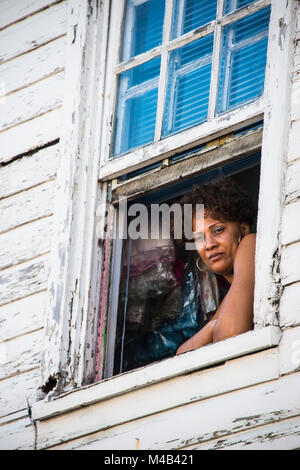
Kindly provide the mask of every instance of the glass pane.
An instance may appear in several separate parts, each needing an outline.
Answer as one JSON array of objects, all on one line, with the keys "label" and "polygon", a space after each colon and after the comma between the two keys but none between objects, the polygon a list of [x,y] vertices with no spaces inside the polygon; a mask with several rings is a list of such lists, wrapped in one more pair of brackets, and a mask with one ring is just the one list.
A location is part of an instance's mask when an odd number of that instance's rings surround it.
[{"label": "glass pane", "polygon": [[176,258],[176,250],[172,239],[149,239],[128,240],[121,273],[119,313],[119,319],[116,337],[115,366],[115,373],[127,371],[175,354],[176,350],[185,340],[184,329],[187,316],[190,321],[186,335],[191,334],[190,329],[195,328],[191,333],[196,332],[199,327],[197,320],[197,308],[190,319],[189,312],[183,317],[182,306],[182,290],[177,274],[180,269],[180,276],[183,276],[183,261]]},{"label": "glass pane", "polygon": [[270,9],[266,8],[241,20],[229,25],[224,28],[222,41],[219,83],[218,102],[217,112],[223,112],[253,100],[260,96],[263,92],[267,50],[269,17],[270,13]]},{"label": "glass pane", "polygon": [[163,125],[163,135],[165,136],[193,126],[205,120],[207,116],[209,97],[211,74],[211,65],[213,45],[213,35],[209,35],[174,51],[170,54],[166,106]]},{"label": "glass pane", "polygon": [[257,0],[227,0],[225,1],[224,14],[227,14],[236,10],[252,3]]},{"label": "glass pane", "polygon": [[150,143],[154,137],[157,102],[158,88],[158,79],[160,71],[160,58],[156,58],[152,60],[125,72],[120,75],[120,82],[118,103],[116,129],[114,149],[114,154],[118,155],[134,148]]},{"label": "glass pane", "polygon": [[174,38],[184,34],[192,30],[200,27],[208,23],[216,18],[217,0],[176,0],[174,10],[173,21],[172,38]]},{"label": "glass pane", "polygon": [[123,50],[122,59],[123,61],[145,52],[161,44],[162,40],[163,25],[165,4],[165,0],[146,0],[142,1],[132,0],[127,0],[126,13]]}]

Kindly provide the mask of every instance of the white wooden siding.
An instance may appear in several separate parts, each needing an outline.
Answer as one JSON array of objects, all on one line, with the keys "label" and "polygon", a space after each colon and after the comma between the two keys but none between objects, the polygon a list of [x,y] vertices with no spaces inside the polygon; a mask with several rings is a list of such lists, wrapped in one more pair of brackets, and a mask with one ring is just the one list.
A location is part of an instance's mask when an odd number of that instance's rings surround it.
[{"label": "white wooden siding", "polygon": [[296,327],[290,328],[284,330],[281,340],[279,348],[279,367],[282,374],[287,374],[300,369],[300,326]]},{"label": "white wooden siding", "polygon": [[0,332],[0,341],[6,341],[22,335],[39,329],[43,327],[44,319],[43,310],[46,292],[42,291],[28,296],[1,306],[0,309],[0,323],[1,327]]},{"label": "white wooden siding", "polygon": [[[300,198],[298,197],[292,202],[285,205],[283,209],[282,220],[281,240],[284,245],[288,245],[296,242],[300,240],[300,225],[298,222],[300,211]],[[289,190],[292,190],[291,186]]]},{"label": "white wooden siding", "polygon": [[[300,120],[296,120],[291,122],[290,130],[289,135],[289,147],[288,158],[288,162],[291,162],[300,158]],[[299,64],[299,79],[300,77],[300,62]],[[299,54],[300,56],[300,51]]]},{"label": "white wooden siding", "polygon": [[[300,225],[299,221],[300,209],[300,193],[299,189],[300,185],[300,2],[298,1],[298,8],[296,14],[296,27],[294,41],[293,71],[290,115],[289,136],[287,152],[287,165],[285,173],[284,201],[282,214],[281,235],[282,250],[281,263],[281,271],[283,290],[280,302],[280,323],[284,328],[295,327],[300,324],[300,278],[299,274],[300,252]],[[295,333],[286,331],[284,338],[291,337],[299,331],[296,328]]]},{"label": "white wooden siding", "polygon": [[293,162],[289,165],[288,166],[286,174],[286,187],[287,191],[286,196],[286,203],[291,203],[289,202],[298,201],[299,203],[300,191],[300,158],[299,158]]},{"label": "white wooden siding", "polygon": [[28,121],[23,122],[18,125],[0,132],[0,163],[8,162],[9,161],[16,156],[24,154],[39,148],[54,141],[60,136],[62,117],[61,108],[55,108],[55,109]]},{"label": "white wooden siding", "polygon": [[22,20],[31,15],[56,3],[58,3],[62,0],[24,0],[21,2],[18,0],[1,0],[1,7],[0,30],[18,21]]},{"label": "white wooden siding", "polygon": [[30,259],[46,253],[50,250],[50,243],[53,230],[53,221],[51,216],[49,216],[18,227],[13,230],[6,232],[0,235],[0,270],[21,263]]},{"label": "white wooden siding", "polygon": [[43,255],[15,266],[1,271],[1,288],[0,293],[1,299],[0,303],[1,305],[12,301],[43,290],[47,287],[48,271],[48,255]]},{"label": "white wooden siding", "polygon": [[31,84],[41,80],[53,74],[63,71],[65,58],[65,37],[62,36],[24,55],[17,57],[13,60],[8,61],[2,64],[0,67],[1,80],[5,83],[5,88],[2,92],[5,90],[6,94],[11,93],[30,85]]},{"label": "white wooden siding", "polygon": [[[11,376],[0,381],[0,403],[1,409],[6,411],[4,418],[0,418],[1,425],[10,418],[12,421],[17,414],[16,410],[20,410],[27,414],[27,403],[26,396],[31,403],[32,397],[36,394],[36,390],[39,386],[40,376],[39,368],[35,368],[22,373]],[[2,435],[1,426],[0,428],[0,435]],[[13,401],[11,397],[13,389]]]},{"label": "white wooden siding", "polygon": [[[292,346],[299,336],[294,314],[293,320],[286,314],[286,322],[280,348],[231,361],[218,367],[180,377],[175,377],[150,385],[145,380],[143,389],[123,391],[117,388],[113,397],[105,398],[95,397],[95,401],[87,403],[83,400],[75,409],[76,392],[72,392],[44,403],[46,409],[49,404],[49,416],[36,416],[38,448],[135,449],[138,438],[141,449],[159,449],[200,447],[209,448],[219,446],[240,448],[248,445],[266,448],[279,443],[282,448],[296,448],[300,446],[299,426],[300,414],[299,385],[300,381],[299,364],[291,361]],[[292,308],[290,287],[298,285],[296,272],[297,262],[289,262],[288,258],[299,254],[298,233],[290,231],[277,233],[283,246],[274,239],[280,226],[283,202],[287,205],[297,201],[298,195],[289,182],[289,174],[296,182],[292,166],[283,185],[285,164],[297,160],[297,151],[290,159],[287,150],[288,130],[296,120],[300,119],[299,108],[295,103],[299,93],[299,87],[296,82],[292,83],[291,104],[287,98],[289,94],[289,60],[294,42],[287,39],[284,21],[291,23],[291,16],[282,14],[280,25],[273,14],[274,33],[271,37],[273,51],[281,60],[275,60],[275,73],[270,73],[268,102],[270,111],[266,117],[268,146],[264,141],[265,160],[275,162],[270,185],[270,173],[265,173],[262,191],[265,195],[264,204],[264,222],[268,221],[262,253],[260,257],[262,282],[274,260],[273,256],[278,247],[279,253],[273,273],[276,278],[276,289],[283,288],[286,312]],[[146,155],[144,149],[134,154],[129,162],[121,158],[109,163],[114,176],[120,174],[130,164],[134,169]],[[274,305],[270,303],[270,310],[266,308],[267,302],[263,302],[260,314],[261,324],[275,321],[276,301],[280,299],[270,292],[270,299],[275,298]],[[171,151],[160,143],[154,153],[147,157],[161,158],[161,153]],[[274,210],[267,206],[271,190],[277,204]],[[276,11],[284,14],[284,4],[274,1]],[[184,144],[179,135],[174,138],[174,148]],[[300,4],[295,0],[291,0],[285,3],[287,9]],[[103,167],[100,176],[109,179],[109,171]],[[288,73],[278,81],[277,73],[282,69]],[[289,238],[289,243],[283,244],[283,235]],[[64,407],[66,401],[73,404],[70,409]],[[298,77],[293,63],[293,76]],[[266,291],[264,282],[259,287]],[[53,408],[61,410],[54,415]],[[266,300],[266,292],[260,298]],[[104,381],[103,388],[110,385]],[[267,264],[263,252],[267,253]],[[286,218],[292,223],[287,213]]]},{"label": "white wooden siding", "polygon": [[285,287],[282,294],[280,301],[280,323],[282,327],[295,326],[300,324],[300,283],[298,282]]},{"label": "white wooden siding", "polygon": [[[167,410],[184,409],[186,403],[201,401],[206,402],[214,396],[221,396],[227,392],[240,389],[246,386],[268,381],[278,377],[278,354],[276,350],[258,353],[252,356],[232,360],[218,367],[188,374],[159,383],[147,386],[138,390],[132,390],[114,397],[102,400],[83,409],[77,409],[70,413],[39,421],[37,425],[39,446],[46,445],[50,446],[60,442],[65,442],[79,436],[84,436],[89,433],[97,431],[99,436],[107,434],[106,428],[110,429],[113,434],[116,429],[126,423],[130,427],[129,422],[135,422],[135,426],[147,416],[153,416],[157,420],[159,415]],[[257,369],[257,362],[260,358],[266,365],[266,369]],[[80,430],[75,426],[75,422],[82,424]],[[119,448],[119,437],[115,443],[115,448]],[[102,449],[106,443],[97,443]],[[167,433],[165,438],[167,441],[170,437]],[[83,424],[82,418],[84,414],[85,419]]]},{"label": "white wooden siding", "polygon": [[40,354],[40,349],[42,337],[42,330],[37,330],[37,331],[22,335],[4,342],[5,349],[4,350],[5,356],[0,368],[0,379],[6,379],[22,372],[26,372],[39,366]]},{"label": "white wooden siding", "polygon": [[55,145],[36,152],[31,155],[20,158],[7,165],[2,167],[0,173],[0,198],[8,197],[14,194],[33,187],[49,180],[55,177],[57,160],[58,146]]},{"label": "white wooden siding", "polygon": [[48,273],[50,244],[53,227],[53,201],[62,117],[61,107],[63,99],[67,13],[67,1],[49,0],[1,0],[0,5],[0,203],[0,327],[0,449],[33,449],[35,439],[34,428],[28,417],[27,400],[32,403],[35,399],[40,382],[40,357],[43,337],[44,313]]},{"label": "white wooden siding", "polygon": [[54,184],[53,180],[47,182],[3,199],[0,202],[0,234],[13,228],[45,216],[51,215],[53,210]]},{"label": "white wooden siding", "polygon": [[0,449],[9,450],[32,450],[34,443],[35,439],[34,428],[31,423],[28,417],[25,417],[11,422],[5,423],[0,426]]},{"label": "white wooden siding", "polygon": [[250,430],[228,436],[222,436],[219,438],[208,441],[201,444],[189,446],[181,449],[184,450],[190,450],[194,449],[199,450],[254,450],[286,450],[299,448],[300,430],[300,419],[298,416],[275,424],[273,423],[256,427]]},{"label": "white wooden siding", "polygon": [[300,242],[296,242],[287,246],[284,246],[282,250],[281,264],[282,278],[282,284],[285,285],[291,284],[300,281],[300,272],[299,268],[300,262]]},{"label": "white wooden siding", "polygon": [[25,121],[32,119],[51,110],[60,106],[62,102],[62,94],[63,74],[62,72],[46,78],[23,89],[9,95],[5,98],[5,102],[2,106],[2,112],[0,119],[0,131]]},{"label": "white wooden siding", "polygon": [[44,310],[49,269],[49,253],[52,234],[56,170],[62,119],[67,1],[35,0],[2,0],[0,4],[0,79],[5,83],[0,100],[0,254],[0,449],[31,449],[37,443],[38,447],[86,449],[136,449],[137,438],[141,449],[222,449],[289,449],[300,448],[300,402],[299,395],[300,373],[300,355],[296,349],[300,338],[300,288],[299,265],[300,258],[299,205],[300,53],[300,1],[288,0],[298,5],[290,115],[286,128],[290,134],[286,158],[286,175],[282,195],[282,222],[279,237],[282,245],[280,271],[282,290],[280,302],[280,323],[284,330],[279,347],[228,361],[224,364],[146,386],[138,390],[116,391],[114,396],[65,413],[36,421],[37,434],[27,415],[27,397],[32,405],[40,379],[40,355],[43,338]]},{"label": "white wooden siding", "polygon": [[[34,49],[49,42],[58,37],[63,36],[66,32],[66,9],[67,1],[62,1],[40,12],[27,17],[22,21],[17,22],[0,31],[0,42],[2,46],[0,54],[0,62],[4,62]],[[5,6],[2,2],[1,7],[1,15]]]},{"label": "white wooden siding", "polygon": [[[249,377],[248,371],[242,372],[244,366],[248,369],[243,358],[236,360],[235,366],[241,371],[231,376],[231,393],[225,393],[223,387],[226,382],[226,372],[223,381],[218,379],[218,373],[223,378],[222,367],[184,377],[182,381],[182,388],[178,394],[176,386],[169,395],[170,400],[180,396],[180,392],[189,388],[184,382],[190,380],[190,391],[192,400],[184,405],[170,408],[152,415],[146,416],[115,426],[109,427],[98,432],[83,436],[73,442],[63,444],[72,434],[76,423],[80,423],[82,434],[89,424],[104,427],[108,403],[103,402],[70,414],[37,423],[38,445],[50,445],[56,441],[57,445],[52,448],[106,449],[136,449],[136,439],[139,439],[139,449],[180,449],[204,443],[208,448],[210,440],[214,444],[217,438],[233,438],[238,433],[240,439],[244,431],[248,432],[262,426],[271,425],[275,434],[284,421],[295,417],[298,429],[295,434],[296,447],[300,445],[299,427],[300,417],[299,385],[300,374],[297,373],[241,389],[241,382],[235,391],[235,386],[241,379],[240,375]],[[134,401],[128,410],[121,406],[122,397],[112,400],[110,412],[110,422],[120,416],[128,415],[141,408],[147,409],[150,400]],[[201,395],[202,389],[211,386],[215,393],[209,398]],[[257,362],[253,360],[253,369],[249,367],[253,380],[257,369]],[[218,394],[216,381],[221,385],[220,394]],[[161,394],[160,400],[168,400],[165,394]],[[150,402],[154,404],[154,396]],[[229,373],[229,363],[227,373]]]}]

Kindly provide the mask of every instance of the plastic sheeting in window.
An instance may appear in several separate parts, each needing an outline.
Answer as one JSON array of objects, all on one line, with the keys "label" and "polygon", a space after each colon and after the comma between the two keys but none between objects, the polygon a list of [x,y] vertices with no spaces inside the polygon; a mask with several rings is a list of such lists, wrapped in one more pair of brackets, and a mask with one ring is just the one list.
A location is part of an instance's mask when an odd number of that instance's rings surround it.
[{"label": "plastic sheeting in window", "polygon": [[158,88],[158,79],[160,71],[160,58],[156,58],[152,60],[131,69],[121,74],[120,78],[119,95],[117,115],[114,154],[117,155],[125,152],[131,149],[150,143],[154,137],[156,115]]},{"label": "plastic sheeting in window", "polygon": [[165,4],[165,0],[148,0],[142,1],[132,0],[128,0],[126,6],[126,12],[125,27],[122,60],[127,60],[137,55],[145,52],[161,44],[162,42],[163,23],[164,19]]},{"label": "plastic sheeting in window", "polygon": [[220,113],[247,103],[259,97],[263,92],[264,86],[269,24],[270,8],[268,7],[224,27],[223,31],[220,61],[221,66],[220,70],[218,100],[217,112]]},{"label": "plastic sheeting in window", "polygon": [[165,112],[163,126],[163,135],[165,136],[193,126],[206,120],[208,108],[211,76],[211,66],[213,46],[213,35],[208,35],[189,44],[175,50],[170,53]]},{"label": "plastic sheeting in window", "polygon": [[172,38],[175,38],[188,32],[205,25],[215,19],[216,19],[217,4],[217,0],[175,0],[175,6],[173,16]]}]

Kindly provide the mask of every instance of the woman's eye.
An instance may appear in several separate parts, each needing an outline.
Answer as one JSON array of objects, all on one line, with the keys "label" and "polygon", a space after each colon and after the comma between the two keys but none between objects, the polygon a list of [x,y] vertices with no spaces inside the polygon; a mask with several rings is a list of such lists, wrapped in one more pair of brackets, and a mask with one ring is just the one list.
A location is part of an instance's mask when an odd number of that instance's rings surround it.
[{"label": "woman's eye", "polygon": [[214,232],[214,233],[219,234],[223,232],[224,228],[223,227],[219,227],[215,229]]}]

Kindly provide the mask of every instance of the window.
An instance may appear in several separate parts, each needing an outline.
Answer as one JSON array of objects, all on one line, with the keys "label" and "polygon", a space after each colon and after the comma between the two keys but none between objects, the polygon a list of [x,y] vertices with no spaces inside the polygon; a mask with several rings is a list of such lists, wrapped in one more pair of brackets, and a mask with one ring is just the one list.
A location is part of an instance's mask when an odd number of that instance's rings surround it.
[{"label": "window", "polygon": [[[154,180],[163,168],[204,153],[215,145],[211,135],[220,132],[225,135],[224,140],[235,141],[244,134],[261,131],[265,72],[267,53],[270,6],[268,1],[166,0],[128,0],[121,3],[112,1],[107,83],[109,96],[104,107],[105,133],[100,177],[109,181],[115,177],[112,189],[112,199],[120,189],[123,196],[130,199],[131,207],[143,200],[148,206],[150,212],[151,201],[159,204],[165,201],[171,206],[180,195],[191,190],[194,184],[214,178],[219,174],[238,174],[241,168],[237,162],[226,165],[227,156],[220,157],[217,170],[202,172],[195,177],[189,169],[185,183],[169,185],[162,180],[163,191],[157,189]],[[176,346],[173,333],[176,314],[181,309],[182,291],[172,273],[177,251],[167,243],[151,240],[144,244],[134,240],[118,240],[114,244],[111,278],[113,293],[119,297],[111,301],[108,317],[105,377],[175,354]],[[130,197],[131,181],[136,179],[136,188],[140,187],[137,179],[148,173],[149,177],[147,189],[141,189],[142,199]],[[162,302],[173,306],[174,315],[166,314],[165,322],[155,313],[167,310]],[[237,153],[236,158],[246,167],[251,149]],[[214,289],[218,298],[221,287],[212,279],[206,289]],[[162,271],[147,269],[154,259],[159,260]],[[257,171],[253,180],[257,205],[259,178]],[[245,180],[251,171],[245,169],[239,176]],[[260,149],[261,141],[259,136],[254,154]],[[193,324],[190,331],[195,333],[200,324]],[[172,331],[164,336],[161,327]],[[114,204],[116,211],[116,225],[118,217],[118,204]],[[116,29],[121,32],[119,38],[115,34]],[[117,38],[122,46],[116,47]]]},{"label": "window", "polygon": [[[255,153],[249,156],[240,155],[240,161],[226,164],[216,170],[206,172],[182,182],[175,183],[161,190],[153,191],[146,196],[133,200],[128,207],[128,214],[136,215],[135,219],[128,218],[128,235],[123,242],[123,251],[117,315],[115,319],[115,348],[109,352],[110,356],[106,370],[106,375],[115,374],[134,369],[174,355],[179,346],[201,329],[211,317],[230,287],[222,276],[217,276],[212,273],[200,273],[196,268],[197,252],[194,247],[190,250],[186,248],[180,237],[170,237],[172,214],[178,221],[182,215],[180,206],[176,205],[178,197],[192,190],[194,186],[217,178],[220,174],[231,177],[246,189],[256,207],[258,198],[260,153]],[[256,221],[251,228],[251,233],[256,232]],[[256,129],[257,134],[261,131],[262,122]],[[162,214],[159,219],[158,210]]]},{"label": "window", "polygon": [[[147,17],[146,2],[126,2],[122,0],[105,0],[92,7],[84,0],[70,0],[70,11],[66,76],[68,92],[64,101],[64,117],[62,156],[57,174],[58,184],[55,212],[55,235],[51,252],[45,343],[42,365],[42,385],[57,384],[57,392],[80,386],[112,375],[117,321],[123,240],[104,238],[97,230],[99,219],[109,210],[108,226],[111,233],[115,230],[119,204],[124,195],[130,201],[149,196],[162,189],[169,191],[170,201],[178,196],[171,191],[175,181],[185,181],[188,187],[194,178],[232,163],[236,164],[261,151],[257,252],[257,279],[255,305],[255,324],[263,331],[267,325],[277,325],[278,287],[274,269],[274,257],[279,244],[281,171],[286,147],[286,131],[283,113],[288,114],[288,100],[281,90],[289,90],[290,83],[293,3],[274,0],[217,0],[215,18],[213,8],[205,14],[188,2],[192,17],[184,21],[183,2],[168,0],[164,1],[162,36],[146,33],[155,27],[160,31],[161,10],[158,6],[143,30],[136,28],[134,37],[128,24],[134,25],[134,8],[140,4],[139,18]],[[182,103],[170,90],[182,87],[182,98],[186,99],[184,81],[191,87],[191,74],[201,74],[210,61],[211,65],[207,118],[198,113],[196,121],[189,128],[189,113],[184,116]],[[158,93],[154,111],[147,116],[155,121],[154,137],[147,143],[142,143],[143,131],[134,136],[126,130],[127,118],[123,131],[120,122],[125,113],[136,119],[136,111],[131,112],[130,98],[139,113],[142,109],[134,99],[135,86],[130,87],[134,80],[140,89],[142,100],[146,101],[146,92]],[[201,39],[208,47],[211,34],[214,41],[210,60],[208,51],[202,64],[184,62],[186,50],[191,56]],[[254,51],[258,44],[266,47],[266,23],[270,14],[265,87],[262,94],[265,56],[258,57]],[[255,56],[259,86],[252,88],[250,63]],[[252,15],[261,15],[261,24],[243,29]],[[171,374],[179,372],[181,361],[173,361]],[[191,356],[197,367],[199,354],[203,365],[207,360],[200,353]],[[131,39],[126,41],[128,48],[122,57],[125,30]],[[268,205],[270,180],[272,183],[273,205]],[[131,5],[131,18],[127,19],[127,5]],[[135,126],[143,126],[143,119],[137,119]],[[126,72],[128,76],[121,86],[121,78]],[[250,36],[243,36],[248,29]]]},{"label": "window", "polygon": [[[218,116],[231,110],[252,102],[263,95],[270,11],[270,7],[258,2],[249,1],[181,0],[166,1],[162,0],[129,0],[123,2],[124,14],[124,27],[121,40],[122,47],[116,59],[116,65],[109,70],[110,80],[115,88],[116,105],[110,111],[113,117],[114,124],[109,143],[109,157],[117,157],[138,148],[191,128],[207,121],[213,121]],[[120,1],[116,7],[113,2],[112,23],[114,22],[114,7],[120,9]],[[116,41],[114,25],[112,27],[112,41]],[[243,8],[252,4],[253,11]],[[111,80],[111,73],[115,78]]]},{"label": "window", "polygon": [[[231,175],[247,189],[256,207],[258,198],[260,152],[263,121],[235,131],[225,139],[220,139],[212,145],[203,145],[191,151],[171,157],[167,166],[153,165],[125,175],[113,184],[111,201],[117,212],[115,224],[125,224],[126,236],[121,240],[114,240],[111,279],[111,301],[107,324],[105,377],[137,368],[174,355],[178,347],[201,328],[218,305],[229,286],[220,279],[213,275],[200,279],[195,269],[196,251],[187,252],[168,236],[170,228],[166,222],[166,238],[148,237],[148,228],[151,224],[153,209],[167,204],[164,221],[170,220],[170,212],[176,205],[178,198],[192,190],[194,186],[215,179],[220,175],[227,176]],[[204,155],[213,168],[220,157],[217,169],[201,171]],[[128,210],[125,206],[126,216],[120,217],[117,206],[123,204],[124,198],[128,199]],[[199,310],[199,297],[204,296],[204,288],[209,301]],[[181,213],[175,212],[173,217],[181,217]],[[190,283],[194,283],[193,290],[189,290]],[[137,229],[137,238],[131,230]],[[136,216],[132,221],[127,215]],[[124,226],[119,230],[124,234]],[[250,231],[256,232],[254,225]],[[185,172],[188,176],[182,179]]]}]

